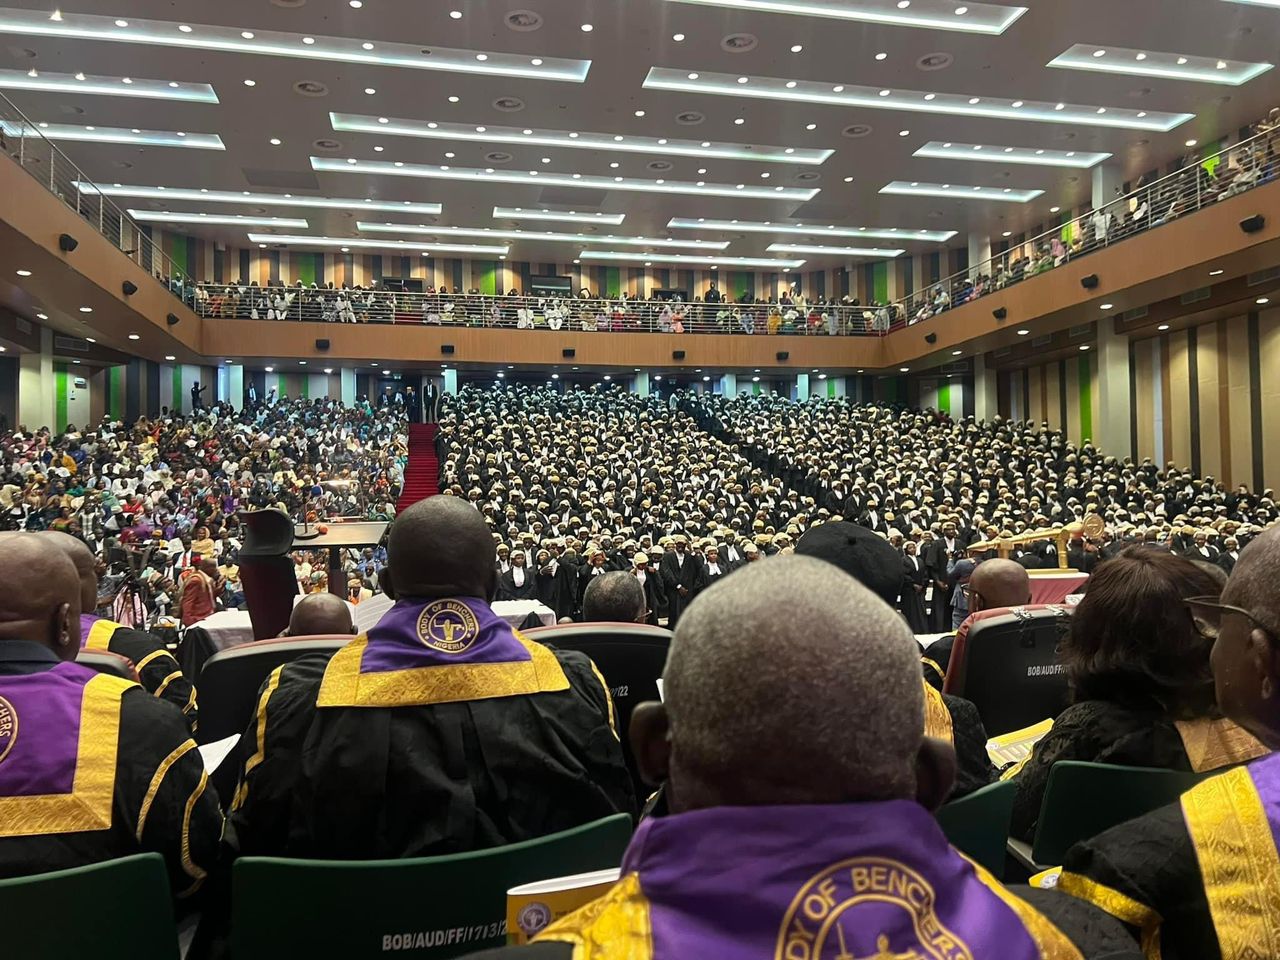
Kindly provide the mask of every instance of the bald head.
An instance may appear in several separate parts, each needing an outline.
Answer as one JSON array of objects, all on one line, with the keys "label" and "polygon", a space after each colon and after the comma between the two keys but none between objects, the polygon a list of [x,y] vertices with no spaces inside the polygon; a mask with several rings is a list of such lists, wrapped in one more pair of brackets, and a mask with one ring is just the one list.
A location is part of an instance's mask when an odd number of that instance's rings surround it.
[{"label": "bald head", "polygon": [[970,579],[970,612],[1003,607],[1013,607],[1029,604],[1031,599],[1029,576],[1022,565],[1011,560],[1000,559],[982,561],[976,567]]},{"label": "bald head", "polygon": [[1222,593],[1222,602],[1241,607],[1257,614],[1265,627],[1280,641],[1280,591],[1275,587],[1280,581],[1280,526],[1269,529],[1253,540],[1241,554]]},{"label": "bald head", "polygon": [[702,594],[681,618],[665,671],[666,711],[670,721],[670,778],[673,796],[684,809],[722,804],[830,803],[916,796],[916,763],[923,736],[923,697],[918,648],[904,622],[889,606],[831,564],[804,556],[788,556],[741,570]]},{"label": "bald head", "polygon": [[82,613],[92,613],[97,605],[98,580],[96,570],[96,559],[93,553],[84,542],[63,532],[50,531],[41,534],[45,541],[54,545],[66,555],[74,564],[80,583],[80,607]]},{"label": "bald head", "polygon": [[0,593],[0,641],[23,640],[46,646],[64,660],[73,659],[80,648],[81,583],[75,565],[61,550],[50,550],[48,538],[37,534],[14,533],[0,535],[0,582],[6,586]]},{"label": "bald head", "polygon": [[590,622],[643,622],[648,612],[645,591],[636,577],[625,571],[614,571],[591,579],[583,595],[583,620]]},{"label": "bald head", "polygon": [[392,524],[388,548],[388,564],[382,575],[389,597],[435,597],[468,596],[492,600],[496,587],[495,546],[488,527],[479,511],[467,501],[447,496],[436,496],[418,502],[399,514]]},{"label": "bald head", "polygon": [[356,633],[349,607],[344,600],[329,592],[307,595],[295,605],[285,635],[297,637]]}]

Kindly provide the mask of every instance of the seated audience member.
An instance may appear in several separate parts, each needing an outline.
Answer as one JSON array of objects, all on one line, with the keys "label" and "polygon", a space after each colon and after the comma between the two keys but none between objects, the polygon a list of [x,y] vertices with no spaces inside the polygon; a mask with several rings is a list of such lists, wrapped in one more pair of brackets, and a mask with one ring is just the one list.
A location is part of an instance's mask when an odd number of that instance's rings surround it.
[{"label": "seated audience member", "polygon": [[440,496],[418,502],[398,515],[392,526],[382,585],[396,603],[377,624],[329,659],[307,656],[276,670],[264,685],[257,715],[243,742],[258,749],[248,758],[231,814],[242,853],[353,859],[425,856],[486,848],[550,834],[618,812],[634,812],[633,790],[615,730],[611,697],[587,656],[571,651],[552,651],[517,634],[489,608],[497,580],[494,542],[479,512],[463,500]]},{"label": "seated audience member", "polygon": [[1059,652],[1071,686],[1073,703],[1054,722],[1053,728],[1037,745],[1016,776],[1017,788],[1012,824],[1014,837],[1032,838],[1052,765],[1060,760],[1069,760],[1204,772],[1258,757],[1266,748],[1218,712],[1209,658],[1213,640],[1198,632],[1182,604],[1183,598],[1219,595],[1214,579],[1184,558],[1166,552],[1134,547],[1099,567],[1074,615]]},{"label": "seated audience member", "polygon": [[672,813],[643,821],[624,856],[621,880],[600,899],[552,924],[530,946],[493,951],[479,956],[559,960],[601,960],[612,956],[658,960],[745,960],[749,958],[948,957],[993,960],[1139,956],[1120,924],[1056,891],[1007,888],[951,848],[931,813],[948,796],[955,760],[949,745],[923,736],[924,689],[919,676],[917,645],[898,613],[832,565],[793,555],[740,570],[696,599],[681,618],[665,670],[666,703],[641,703],[632,716],[631,739],[644,776],[667,783]]},{"label": "seated audience member", "polygon": [[143,687],[152,694],[171,703],[181,711],[193,731],[197,721],[196,688],[184,676],[177,661],[168,651],[164,643],[145,631],[130,628],[97,616],[93,612],[97,603],[98,589],[97,560],[87,546],[75,537],[60,532],[48,532],[41,535],[66,554],[75,566],[80,582],[80,635],[82,648],[108,651],[125,657],[133,663]]},{"label": "seated audience member", "polygon": [[218,575],[216,562],[211,558],[201,558],[198,564],[190,568],[182,585],[180,599],[181,620],[184,626],[191,626],[212,615],[216,608],[216,587]]},{"label": "seated audience member", "polygon": [[943,637],[931,644],[924,652],[926,677],[939,691],[950,667],[950,657],[957,635],[968,632],[974,615],[986,610],[1027,605],[1031,602],[1030,579],[1025,567],[1015,561],[1002,559],[992,559],[978,563],[967,584],[968,615],[955,634]]},{"label": "seated audience member", "polygon": [[[1280,956],[1280,881],[1276,838],[1280,828],[1280,755],[1274,754],[1203,781],[1176,802],[1077,845],[1067,855],[1058,888],[1094,903],[1131,925],[1150,955],[1170,960],[1236,960]],[[1219,603],[1212,598],[1186,605],[1200,632],[1213,641],[1212,663],[1217,700],[1225,714],[1273,750],[1280,748],[1280,609],[1280,530],[1270,529],[1241,554]]]},{"label": "seated audience member", "polygon": [[197,891],[215,859],[224,822],[214,790],[208,786],[204,765],[179,710],[152,696],[137,684],[71,663],[80,648],[80,610],[84,583],[64,551],[51,549],[47,535],[5,534],[0,535],[0,579],[7,587],[0,596],[0,877],[14,877],[74,867],[149,851],[164,855],[173,892],[182,897]]},{"label": "seated audience member", "polygon": [[[900,558],[889,543],[868,529],[843,521],[820,524],[805,534],[794,549],[796,553],[828,561],[869,589],[887,604],[893,605],[902,587],[903,570]],[[951,742],[958,757],[959,767],[955,784],[955,797],[963,796],[993,781],[997,775],[986,752],[987,735],[975,705],[961,698],[942,694],[923,682],[924,690],[925,731],[928,736]]]},{"label": "seated audience member", "polygon": [[614,571],[593,579],[586,588],[583,601],[583,620],[589,622],[604,622],[643,623],[647,621],[649,614],[644,588],[630,571]]},{"label": "seated audience member", "polygon": [[526,554],[519,550],[510,552],[510,568],[499,576],[496,597],[500,601],[523,600],[538,600],[537,579],[526,565]]},{"label": "seated audience member", "polygon": [[357,634],[349,605],[341,598],[327,592],[307,595],[297,602],[293,609],[287,628],[281,633],[281,637],[300,637]]}]

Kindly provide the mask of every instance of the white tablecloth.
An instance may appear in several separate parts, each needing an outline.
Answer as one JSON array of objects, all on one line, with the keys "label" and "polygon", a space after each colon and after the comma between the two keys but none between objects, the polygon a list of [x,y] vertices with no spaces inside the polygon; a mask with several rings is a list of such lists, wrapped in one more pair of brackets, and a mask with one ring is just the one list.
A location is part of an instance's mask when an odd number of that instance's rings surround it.
[{"label": "white tablecloth", "polygon": [[[519,627],[531,613],[536,613],[542,625],[547,626],[556,624],[555,612],[537,601],[501,601],[490,604],[494,612],[514,627]],[[377,623],[393,604],[386,595],[380,593],[358,605],[355,614],[355,623],[359,632],[364,632]]]},{"label": "white tablecloth", "polygon": [[[204,629],[208,632],[216,649],[220,650],[243,643],[253,642],[254,637],[250,614],[245,610],[225,610],[216,613],[194,625]],[[358,608],[347,602],[355,620]],[[294,605],[301,601],[305,595],[300,594],[294,597]]]}]

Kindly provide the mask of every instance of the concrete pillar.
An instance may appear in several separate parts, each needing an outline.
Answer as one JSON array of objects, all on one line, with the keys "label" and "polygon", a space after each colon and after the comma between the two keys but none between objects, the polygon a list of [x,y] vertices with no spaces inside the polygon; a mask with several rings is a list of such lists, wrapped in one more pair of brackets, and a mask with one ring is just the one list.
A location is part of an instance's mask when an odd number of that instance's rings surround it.
[{"label": "concrete pillar", "polygon": [[341,401],[343,405],[349,407],[354,405],[356,400],[356,372],[353,368],[340,368],[341,394]]},{"label": "concrete pillar", "polygon": [[1105,454],[1123,458],[1132,452],[1129,415],[1130,395],[1129,338],[1116,330],[1117,318],[1109,317],[1098,321],[1097,355],[1099,392],[1098,406],[1093,419],[1093,436],[1089,438]]},{"label": "concrete pillar", "polygon": [[806,373],[796,375],[796,388],[795,399],[799,402],[806,402],[810,397],[810,375]]},{"label": "concrete pillar", "polygon": [[226,366],[228,377],[228,400],[237,409],[241,409],[244,403],[247,386],[245,382],[245,372],[242,364],[235,364]]},{"label": "concrete pillar", "polygon": [[1099,209],[1118,198],[1124,181],[1122,165],[1114,159],[1099,164],[1092,168],[1092,209]]},{"label": "concrete pillar", "polygon": [[991,259],[991,244],[989,236],[971,232],[968,237],[968,275],[970,279],[975,279],[982,273],[990,274],[990,270],[984,265]]},{"label": "concrete pillar", "polygon": [[974,416],[979,421],[989,421],[998,415],[998,377],[995,370],[987,368],[984,355],[980,353],[974,357]]},{"label": "concrete pillar", "polygon": [[735,374],[727,373],[720,378],[721,392],[724,396],[732,398],[738,396],[737,378]]},{"label": "concrete pillar", "polygon": [[444,394],[456,395],[458,391],[458,377],[456,368],[447,368],[443,371],[444,389]]},{"label": "concrete pillar", "polygon": [[[329,394],[328,381],[327,375],[320,373],[307,373],[307,378],[308,382],[307,386],[308,396],[311,399],[318,399],[327,398]],[[419,385],[414,382],[415,391],[419,390]]]},{"label": "concrete pillar", "polygon": [[40,330],[40,352],[25,353],[20,356],[18,395],[18,421],[32,431],[45,427],[54,428],[56,395],[56,386],[53,367],[52,347],[53,331],[44,326]]},{"label": "concrete pillar", "polygon": [[640,397],[650,397],[650,379],[648,371],[642,370],[634,375],[633,388],[636,395]]}]

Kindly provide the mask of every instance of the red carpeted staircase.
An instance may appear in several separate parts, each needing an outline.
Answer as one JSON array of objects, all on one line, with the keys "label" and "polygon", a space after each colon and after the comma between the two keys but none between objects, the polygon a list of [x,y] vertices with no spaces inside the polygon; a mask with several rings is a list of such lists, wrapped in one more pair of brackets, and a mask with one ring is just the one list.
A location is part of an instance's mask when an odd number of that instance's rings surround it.
[{"label": "red carpeted staircase", "polygon": [[416,502],[439,493],[439,463],[435,448],[435,441],[439,428],[437,424],[412,424],[408,424],[408,460],[405,471],[404,486],[397,504],[397,512],[401,512]]}]

